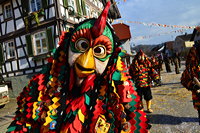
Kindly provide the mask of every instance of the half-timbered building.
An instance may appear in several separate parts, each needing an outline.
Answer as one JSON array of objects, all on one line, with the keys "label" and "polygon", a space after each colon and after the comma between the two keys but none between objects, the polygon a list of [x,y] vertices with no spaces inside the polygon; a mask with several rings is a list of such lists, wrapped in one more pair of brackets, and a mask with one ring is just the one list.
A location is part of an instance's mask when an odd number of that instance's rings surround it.
[{"label": "half-timbered building", "polygon": [[[98,17],[104,6],[107,0],[0,0],[0,71],[5,79],[12,81],[13,90],[14,90],[13,96],[17,96],[21,89],[28,81],[31,76],[41,70],[43,66],[47,63],[46,58],[50,56],[52,51],[56,48],[59,41],[59,37],[63,31],[67,30],[75,24],[87,18]],[[109,14],[110,20],[120,18],[120,14],[117,8],[115,1],[111,0],[112,4]]]}]

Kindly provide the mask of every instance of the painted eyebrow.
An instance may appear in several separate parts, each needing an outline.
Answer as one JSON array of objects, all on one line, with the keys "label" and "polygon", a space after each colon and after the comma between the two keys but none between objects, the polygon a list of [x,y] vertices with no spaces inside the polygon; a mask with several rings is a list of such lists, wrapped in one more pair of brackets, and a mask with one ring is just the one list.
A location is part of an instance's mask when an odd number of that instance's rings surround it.
[{"label": "painted eyebrow", "polygon": [[107,51],[107,54],[110,54],[112,50],[112,43],[108,37],[103,35],[100,36],[94,40],[93,45],[93,47],[100,44],[105,46]]},{"label": "painted eyebrow", "polygon": [[74,42],[75,42],[80,38],[87,38],[89,40],[91,38],[91,34],[90,29],[81,29],[77,31],[72,35],[72,37],[71,41]]}]

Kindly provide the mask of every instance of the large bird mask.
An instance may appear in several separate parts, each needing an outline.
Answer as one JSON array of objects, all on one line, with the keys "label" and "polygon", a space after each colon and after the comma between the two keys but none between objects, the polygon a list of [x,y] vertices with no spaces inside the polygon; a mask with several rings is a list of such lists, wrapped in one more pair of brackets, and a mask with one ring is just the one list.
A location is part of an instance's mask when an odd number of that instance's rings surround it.
[{"label": "large bird mask", "polygon": [[107,14],[109,9],[110,3],[109,3],[104,10],[100,16],[97,20],[93,19],[84,21],[75,28],[71,37],[70,44],[68,52],[68,62],[70,66],[74,69],[77,77],[76,81],[79,87],[83,79],[94,73],[100,75],[103,73],[107,65],[114,48],[114,42],[113,33],[110,25],[106,22]]},{"label": "large bird mask", "polygon": [[49,58],[48,63],[39,74],[35,75],[30,81],[28,85],[24,87],[23,91],[17,99],[18,106],[14,120],[8,128],[8,133],[19,132],[63,133],[108,133],[119,132],[124,133],[137,132],[146,133],[148,126],[146,117],[143,111],[138,110],[139,104],[139,97],[129,75],[126,67],[122,61],[120,54],[123,55],[115,37],[114,31],[110,25],[106,21],[110,3],[109,1],[98,19],[91,19],[83,21],[68,32],[63,32],[60,38],[59,47],[53,51],[53,57]]}]

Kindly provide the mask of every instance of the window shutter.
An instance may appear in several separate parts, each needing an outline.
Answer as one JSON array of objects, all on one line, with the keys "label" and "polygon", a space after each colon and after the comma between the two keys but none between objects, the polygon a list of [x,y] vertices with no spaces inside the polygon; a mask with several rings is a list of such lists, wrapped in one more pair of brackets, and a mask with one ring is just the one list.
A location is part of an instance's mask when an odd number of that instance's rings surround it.
[{"label": "window shutter", "polygon": [[4,61],[4,56],[3,47],[1,43],[0,44],[0,65],[3,64],[5,60]]},{"label": "window shutter", "polygon": [[82,6],[83,15],[86,15],[86,6],[85,8],[86,4],[85,6],[85,0],[80,1],[83,3],[81,4]]},{"label": "window shutter", "polygon": [[46,31],[47,35],[48,43],[48,47],[49,51],[52,51],[55,47],[54,42],[54,38],[52,32],[53,34],[51,26],[49,29],[48,27]]},{"label": "window shutter", "polygon": [[27,52],[29,57],[33,56],[33,52],[32,43],[31,35],[27,35],[25,36],[26,40],[26,44]]},{"label": "window shutter", "polygon": [[78,15],[81,15],[81,6],[79,0],[76,0],[77,11]]},{"label": "window shutter", "polygon": [[63,0],[63,5],[66,9],[68,6],[68,0]]},{"label": "window shutter", "polygon": [[42,2],[42,6],[43,8],[47,8],[48,4],[48,0],[41,0]]},{"label": "window shutter", "polygon": [[29,0],[23,0],[23,3],[21,4],[22,6],[22,10],[24,15],[27,15],[29,11]]}]

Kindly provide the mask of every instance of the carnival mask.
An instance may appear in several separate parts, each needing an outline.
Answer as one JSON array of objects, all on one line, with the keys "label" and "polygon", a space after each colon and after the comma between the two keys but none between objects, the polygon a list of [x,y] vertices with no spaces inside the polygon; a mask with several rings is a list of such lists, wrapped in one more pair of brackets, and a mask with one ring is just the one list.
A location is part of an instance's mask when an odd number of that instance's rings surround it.
[{"label": "carnival mask", "polygon": [[71,67],[73,67],[78,78],[84,78],[94,73],[98,74],[102,74],[104,71],[107,65],[112,52],[113,52],[113,44],[114,46],[113,39],[113,34],[112,34],[110,26],[106,23],[106,17],[108,12],[108,8],[105,8],[104,10],[97,20],[95,19],[91,19],[86,21],[81,24],[76,28],[75,29],[71,37],[70,46],[68,55],[69,59],[68,63],[69,63]]}]

